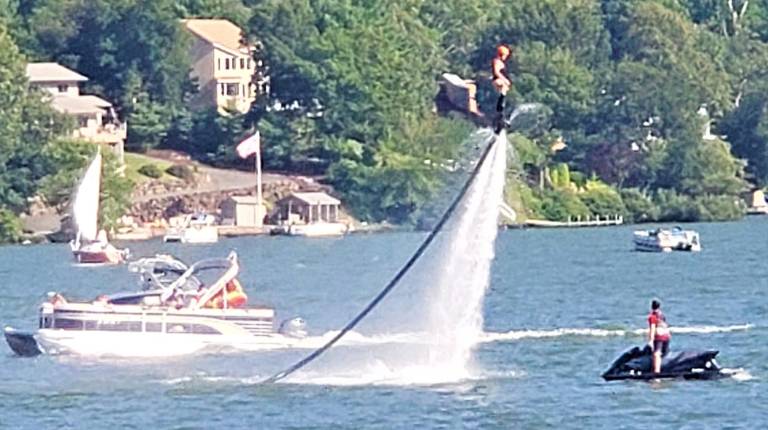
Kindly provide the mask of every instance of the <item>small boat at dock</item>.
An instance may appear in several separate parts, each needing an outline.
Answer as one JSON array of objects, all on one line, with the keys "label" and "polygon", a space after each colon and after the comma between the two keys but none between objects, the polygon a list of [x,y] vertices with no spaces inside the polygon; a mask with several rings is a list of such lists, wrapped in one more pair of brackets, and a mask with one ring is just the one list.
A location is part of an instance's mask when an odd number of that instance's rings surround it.
[{"label": "small boat at dock", "polygon": [[170,228],[163,238],[164,242],[175,242],[195,244],[196,243],[214,243],[219,240],[218,229],[215,224],[216,218],[212,215],[201,213],[192,214],[186,215],[179,225]]}]

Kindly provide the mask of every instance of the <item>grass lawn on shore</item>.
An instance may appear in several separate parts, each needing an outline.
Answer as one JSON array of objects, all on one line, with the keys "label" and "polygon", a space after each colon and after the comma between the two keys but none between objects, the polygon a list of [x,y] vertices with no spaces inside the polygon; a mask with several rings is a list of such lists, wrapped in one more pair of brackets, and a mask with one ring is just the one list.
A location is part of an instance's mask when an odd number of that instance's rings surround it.
[{"label": "grass lawn on shore", "polygon": [[164,174],[158,179],[165,181],[176,179],[164,171],[174,163],[164,160],[156,159],[142,154],[125,152],[124,156],[125,162],[125,176],[136,184],[139,184],[152,179],[138,172],[141,167],[145,165],[155,165]]}]

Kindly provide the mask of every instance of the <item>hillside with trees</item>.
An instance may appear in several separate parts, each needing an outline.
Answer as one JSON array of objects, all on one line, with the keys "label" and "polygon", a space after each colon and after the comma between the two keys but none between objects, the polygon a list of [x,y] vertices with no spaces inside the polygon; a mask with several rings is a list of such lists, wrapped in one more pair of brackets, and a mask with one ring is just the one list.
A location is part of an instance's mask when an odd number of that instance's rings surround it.
[{"label": "hillside with trees", "polygon": [[[51,174],[40,160],[62,126],[23,82],[24,61],[55,61],[91,77],[86,90],[112,101],[129,124],[128,148],[139,151],[161,147],[182,149],[220,164],[237,165],[232,146],[246,131],[257,129],[263,134],[265,167],[302,174],[320,174],[340,192],[354,214],[364,220],[412,223],[429,214],[429,204],[455,179],[445,163],[461,158],[472,124],[435,115],[433,103],[440,74],[450,71],[478,81],[480,105],[491,105],[495,96],[489,82],[489,62],[497,43],[508,43],[515,49],[509,65],[513,79],[512,102],[539,102],[546,113],[536,125],[511,133],[518,161],[510,176],[531,217],[554,219],[588,215],[622,214],[635,221],[734,219],[744,214],[739,195],[750,188],[768,186],[768,0],[759,0],[349,0],[0,0],[1,69],[0,120],[1,141],[0,202],[3,220],[24,209],[24,198],[37,193]],[[270,92],[259,97],[247,115],[192,109],[188,103],[196,88],[189,76],[188,39],[178,20],[191,17],[226,18],[240,25],[259,48],[256,55],[270,81]],[[552,150],[557,142],[566,144],[563,150]]]}]

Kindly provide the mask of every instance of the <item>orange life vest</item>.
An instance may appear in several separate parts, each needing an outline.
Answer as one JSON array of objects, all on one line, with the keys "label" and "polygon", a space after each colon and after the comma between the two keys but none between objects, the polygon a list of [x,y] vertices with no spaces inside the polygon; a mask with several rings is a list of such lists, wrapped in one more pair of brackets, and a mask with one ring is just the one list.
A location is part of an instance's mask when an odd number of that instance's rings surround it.
[{"label": "orange life vest", "polygon": [[206,303],[204,307],[211,308],[224,309],[224,298],[226,294],[226,302],[228,308],[235,308],[244,306],[247,302],[247,296],[244,292],[242,286],[237,279],[230,280],[223,290],[218,293],[210,300]]}]

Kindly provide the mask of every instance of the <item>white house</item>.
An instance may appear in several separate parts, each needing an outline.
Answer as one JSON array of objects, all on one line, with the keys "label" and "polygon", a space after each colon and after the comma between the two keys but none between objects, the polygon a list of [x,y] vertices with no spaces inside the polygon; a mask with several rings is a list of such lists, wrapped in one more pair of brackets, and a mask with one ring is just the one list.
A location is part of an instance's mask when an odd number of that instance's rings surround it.
[{"label": "white house", "polygon": [[73,137],[97,143],[109,145],[122,161],[124,143],[127,133],[127,124],[119,121],[111,103],[95,95],[80,95],[79,83],[89,80],[84,76],[56,63],[28,63],[26,69],[26,74],[31,87],[39,89],[50,94],[49,102],[55,110],[75,118],[76,125],[73,131]]},{"label": "white house", "polygon": [[254,46],[246,44],[242,30],[230,21],[223,19],[188,19],[182,21],[185,28],[192,36],[193,40],[191,49],[192,77],[197,79],[200,93],[197,103],[201,105],[215,106],[221,110],[230,109],[244,113],[248,111],[258,92],[267,90],[268,80],[264,79],[260,82],[254,82],[257,69],[261,64],[253,59]]}]

